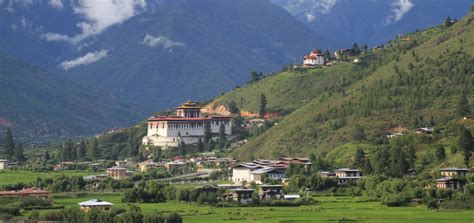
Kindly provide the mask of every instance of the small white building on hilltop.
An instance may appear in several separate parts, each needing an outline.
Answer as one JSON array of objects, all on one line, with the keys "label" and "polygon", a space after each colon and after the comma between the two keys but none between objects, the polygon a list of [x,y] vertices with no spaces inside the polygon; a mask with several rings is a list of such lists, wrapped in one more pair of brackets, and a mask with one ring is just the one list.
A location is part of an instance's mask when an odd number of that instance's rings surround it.
[{"label": "small white building on hilltop", "polygon": [[324,54],[315,49],[313,49],[309,54],[304,56],[304,64],[303,62],[304,67],[311,67],[318,66],[322,66],[326,63],[325,62]]},{"label": "small white building on hilltop", "polygon": [[179,142],[182,141],[187,144],[196,144],[200,138],[204,137],[205,125],[209,121],[211,133],[216,134],[219,132],[220,125],[223,124],[225,128],[225,135],[231,135],[232,117],[228,116],[204,116],[201,112],[201,107],[191,100],[176,108],[176,116],[161,116],[148,118],[148,126],[147,135],[143,138],[142,143],[145,145],[150,145],[164,147],[178,147]]}]

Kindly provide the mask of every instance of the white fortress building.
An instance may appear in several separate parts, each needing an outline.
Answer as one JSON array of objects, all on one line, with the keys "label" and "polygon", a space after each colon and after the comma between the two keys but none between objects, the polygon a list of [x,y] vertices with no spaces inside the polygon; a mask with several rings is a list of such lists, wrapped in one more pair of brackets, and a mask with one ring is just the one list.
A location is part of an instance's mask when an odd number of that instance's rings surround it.
[{"label": "white fortress building", "polygon": [[315,49],[313,49],[309,54],[304,56],[304,61],[303,65],[306,67],[308,67],[321,66],[325,64],[325,61],[324,54]]},{"label": "white fortress building", "polygon": [[221,123],[225,128],[225,133],[227,136],[231,136],[232,117],[228,116],[204,116],[201,112],[201,107],[191,100],[176,108],[176,116],[166,116],[152,117],[148,118],[148,124],[147,135],[143,138],[142,143],[145,145],[150,145],[162,147],[178,147],[179,142],[182,141],[187,144],[196,144],[200,137],[203,141],[206,121],[210,123],[210,129],[213,135],[218,134]]}]

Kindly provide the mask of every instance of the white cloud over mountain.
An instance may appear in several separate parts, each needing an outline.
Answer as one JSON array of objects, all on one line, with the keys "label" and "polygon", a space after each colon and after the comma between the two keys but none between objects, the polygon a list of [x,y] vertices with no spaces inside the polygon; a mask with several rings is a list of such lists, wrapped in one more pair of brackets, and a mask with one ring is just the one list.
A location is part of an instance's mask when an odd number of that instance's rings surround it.
[{"label": "white cloud over mountain", "polygon": [[184,46],[184,43],[180,42],[173,41],[167,37],[163,36],[154,36],[147,33],[142,41],[138,42],[141,44],[142,44],[146,45],[150,47],[156,47],[160,46],[166,49],[169,48],[177,47],[181,47]]},{"label": "white cloud over mountain", "polygon": [[59,10],[63,9],[64,7],[62,0],[49,0],[48,4],[52,7]]},{"label": "white cloud over mountain", "polygon": [[[74,12],[84,20],[75,24],[81,29],[80,33],[74,36],[67,36],[63,34],[53,33],[47,33],[43,35],[43,38],[49,41],[64,41],[76,44],[87,38],[98,34],[102,32],[112,25],[119,24],[127,20],[142,11],[146,5],[146,0],[79,0],[76,4],[72,4]],[[57,7],[59,2],[62,4],[61,0],[51,0],[50,5],[53,1]]]},{"label": "white cloud over mountain", "polygon": [[63,61],[59,66],[65,70],[68,70],[74,68],[78,66],[85,65],[96,62],[104,58],[108,55],[108,50],[104,49],[101,49],[103,50],[92,52],[90,52],[80,57],[70,60]]},{"label": "white cloud over mountain", "polygon": [[395,1],[391,4],[392,10],[392,15],[389,16],[386,21],[387,24],[393,23],[398,21],[402,19],[404,15],[410,11],[414,6],[414,4],[410,1],[412,0],[393,0]]}]

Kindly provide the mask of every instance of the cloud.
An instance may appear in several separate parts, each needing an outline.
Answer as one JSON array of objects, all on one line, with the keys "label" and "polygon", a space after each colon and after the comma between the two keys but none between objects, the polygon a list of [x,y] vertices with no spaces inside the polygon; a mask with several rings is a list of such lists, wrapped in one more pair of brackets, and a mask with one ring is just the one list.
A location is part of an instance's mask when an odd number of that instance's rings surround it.
[{"label": "cloud", "polygon": [[70,37],[66,35],[55,33],[48,33],[41,35],[41,39],[42,38],[48,41],[69,41],[70,39]]},{"label": "cloud", "polygon": [[148,45],[146,46],[152,47],[156,47],[161,46],[166,49],[176,47],[180,47],[184,46],[184,43],[180,42],[176,42],[171,40],[167,37],[163,36],[154,36],[147,33],[142,41],[138,42],[141,44]]},{"label": "cloud", "polygon": [[92,52],[90,52],[82,56],[72,60],[67,60],[62,62],[59,66],[63,68],[64,70],[68,70],[81,65],[85,65],[96,62],[104,58],[108,55],[108,50],[104,49],[101,49],[103,50]]},{"label": "cloud", "polygon": [[52,7],[59,10],[62,10],[64,6],[62,0],[49,0],[48,4]]},{"label": "cloud", "polygon": [[392,15],[389,16],[386,20],[386,24],[388,24],[396,22],[403,18],[403,16],[407,13],[412,9],[414,5],[411,1],[412,0],[393,0],[395,1],[391,4],[392,10]]},{"label": "cloud", "polygon": [[[127,20],[138,13],[146,7],[146,0],[78,0],[77,4],[73,4],[73,9],[74,13],[82,17],[84,20],[76,24],[81,30],[80,33],[74,36],[67,36],[67,38],[44,38],[49,41],[64,41],[76,44],[87,38],[98,34],[115,24],[119,24]],[[62,34],[49,33],[48,36],[66,36]]]},{"label": "cloud", "polygon": [[314,21],[318,16],[329,13],[333,7],[336,3],[336,0],[272,0],[272,2],[278,5],[282,6],[288,11],[294,15],[303,16],[308,23]]}]

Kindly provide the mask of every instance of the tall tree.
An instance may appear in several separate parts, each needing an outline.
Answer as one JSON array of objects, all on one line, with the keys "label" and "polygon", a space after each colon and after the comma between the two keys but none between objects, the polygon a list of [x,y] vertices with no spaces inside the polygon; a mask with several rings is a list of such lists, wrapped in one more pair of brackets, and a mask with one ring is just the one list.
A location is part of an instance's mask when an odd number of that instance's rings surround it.
[{"label": "tall tree", "polygon": [[7,128],[4,135],[3,145],[5,153],[7,156],[12,157],[14,156],[15,143],[13,137],[13,133],[12,135],[11,129]]},{"label": "tall tree", "polygon": [[87,154],[87,150],[85,140],[83,139],[82,138],[78,146],[77,151],[77,155],[79,159],[83,159],[85,158]]},{"label": "tall tree", "polygon": [[463,152],[464,158],[464,163],[468,168],[469,166],[469,162],[472,155],[472,152],[474,144],[472,136],[469,130],[464,127],[462,127],[461,131],[461,135],[459,141],[459,146]]},{"label": "tall tree", "polygon": [[227,107],[228,111],[232,114],[239,114],[239,108],[237,106],[236,102],[233,100],[231,100],[227,105]]},{"label": "tall tree", "polygon": [[153,159],[155,162],[159,162],[160,160],[162,155],[162,151],[161,147],[157,147],[159,148],[156,148],[154,154]]},{"label": "tall tree", "polygon": [[88,154],[90,158],[91,159],[93,160],[99,158],[100,153],[99,148],[99,144],[97,138],[94,137],[92,140],[92,142],[90,144],[89,150],[89,154]]},{"label": "tall tree", "polygon": [[204,140],[207,144],[212,138],[211,125],[211,122],[210,121],[206,121],[204,125]]},{"label": "tall tree", "polygon": [[226,135],[225,132],[225,126],[222,122],[219,127],[219,131],[218,135],[219,139],[219,147],[220,149],[224,149],[225,145],[227,141]]},{"label": "tall tree", "polygon": [[46,151],[44,155],[44,159],[45,161],[49,161],[51,159],[50,156],[49,151]]},{"label": "tall tree", "polygon": [[458,101],[457,114],[461,117],[469,117],[471,114],[470,105],[466,95],[465,91],[463,91],[460,98],[459,103]]},{"label": "tall tree", "polygon": [[135,144],[135,140],[133,136],[132,132],[130,132],[128,133],[128,137],[127,144],[128,154],[130,157],[134,157],[134,156],[138,155],[138,151]]},{"label": "tall tree", "polygon": [[259,107],[259,116],[260,118],[264,118],[265,115],[267,111],[266,108],[267,104],[267,100],[265,94],[262,93],[260,96]]},{"label": "tall tree", "polygon": [[22,142],[17,142],[15,146],[15,160],[19,162],[21,162],[27,159],[25,157],[24,154],[23,147],[21,143]]},{"label": "tall tree", "polygon": [[439,145],[436,150],[436,157],[438,162],[441,162],[445,160],[446,158],[446,153],[444,147],[441,145]]},{"label": "tall tree", "polygon": [[361,52],[360,48],[357,43],[354,43],[352,47],[351,52],[353,55],[359,55]]},{"label": "tall tree", "polygon": [[354,165],[356,168],[363,169],[365,166],[366,156],[365,158],[365,153],[362,148],[358,148],[356,152],[355,158],[354,161]]},{"label": "tall tree", "polygon": [[196,148],[197,152],[203,152],[204,150],[204,145],[200,137],[198,140],[198,142]]},{"label": "tall tree", "polygon": [[187,153],[186,149],[186,145],[184,141],[180,141],[178,147],[180,156],[181,156],[185,157]]}]

